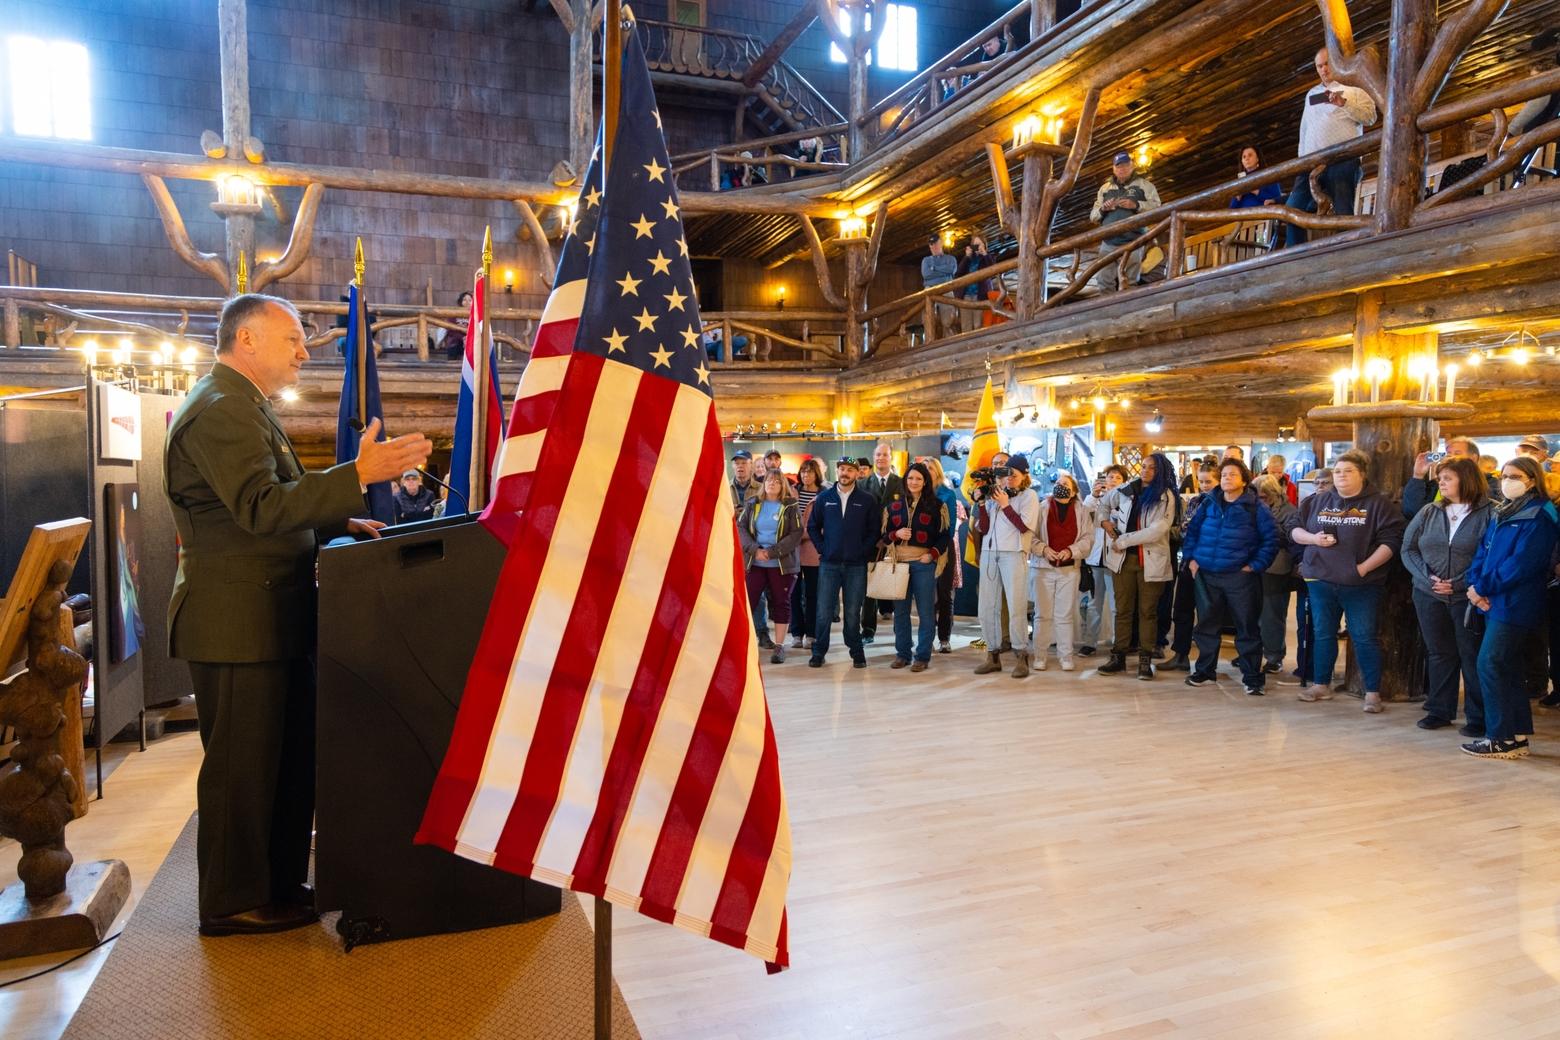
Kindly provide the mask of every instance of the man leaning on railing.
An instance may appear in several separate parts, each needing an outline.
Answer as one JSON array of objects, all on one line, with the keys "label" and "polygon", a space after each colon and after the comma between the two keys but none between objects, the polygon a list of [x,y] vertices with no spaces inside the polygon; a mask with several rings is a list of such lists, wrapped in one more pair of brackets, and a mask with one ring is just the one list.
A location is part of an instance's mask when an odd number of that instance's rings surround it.
[{"label": "man leaning on railing", "polygon": [[[1160,196],[1151,181],[1136,171],[1131,155],[1121,150],[1113,158],[1112,174],[1099,188],[1090,218],[1093,223],[1106,226],[1131,219],[1141,212],[1158,208],[1161,204]],[[1136,286],[1140,278],[1145,247],[1140,246],[1129,251],[1123,264],[1109,263],[1097,273],[1094,280],[1101,292],[1111,292]],[[1121,234],[1108,237],[1101,243],[1099,257],[1131,242],[1143,233],[1142,227],[1136,227]]]},{"label": "man leaning on railing", "polygon": [[[1328,52],[1323,49],[1316,53],[1315,66],[1319,81],[1307,94],[1300,127],[1298,154],[1302,156],[1347,142],[1364,134],[1365,127],[1377,121],[1377,110],[1370,96],[1361,89],[1334,82]],[[1334,215],[1353,215],[1356,191],[1362,175],[1362,161],[1358,157],[1338,160],[1326,166],[1319,179],[1322,188],[1331,199]],[[1315,213],[1317,208],[1308,176],[1302,174],[1297,179],[1288,200],[1289,207]],[[1308,241],[1306,230],[1290,223],[1286,228],[1286,246],[1294,246]]]}]

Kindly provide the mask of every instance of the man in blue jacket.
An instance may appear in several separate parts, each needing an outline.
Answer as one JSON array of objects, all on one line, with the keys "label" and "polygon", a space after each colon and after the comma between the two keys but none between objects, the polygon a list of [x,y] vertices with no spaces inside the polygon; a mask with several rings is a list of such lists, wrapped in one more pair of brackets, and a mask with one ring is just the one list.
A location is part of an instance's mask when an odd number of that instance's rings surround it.
[{"label": "man in blue jacket", "polygon": [[857,482],[858,476],[872,467],[867,459],[839,460],[836,485],[819,493],[811,508],[807,532],[820,557],[817,621],[809,667],[821,667],[829,647],[832,605],[844,590],[843,635],[855,668],[866,667],[859,622],[867,584],[867,563],[873,558],[881,530],[881,510],[875,497]]},{"label": "man in blue jacket", "polygon": [[1192,687],[1215,682],[1222,628],[1226,611],[1233,614],[1237,660],[1247,695],[1262,696],[1265,678],[1262,669],[1262,643],[1259,626],[1262,601],[1261,572],[1271,564],[1278,552],[1280,535],[1270,513],[1261,504],[1254,490],[1248,487],[1252,475],[1243,462],[1228,457],[1219,464],[1219,490],[1208,493],[1188,523],[1181,551],[1195,582],[1197,618],[1194,635],[1198,650],[1197,666],[1185,682]]}]

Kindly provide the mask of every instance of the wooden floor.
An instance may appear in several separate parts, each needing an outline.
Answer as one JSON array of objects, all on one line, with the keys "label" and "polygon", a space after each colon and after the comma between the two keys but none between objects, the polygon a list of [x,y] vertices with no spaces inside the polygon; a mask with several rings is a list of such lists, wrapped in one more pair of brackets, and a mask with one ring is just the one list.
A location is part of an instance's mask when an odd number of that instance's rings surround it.
[{"label": "wooden floor", "polygon": [[[795,858],[790,903],[792,970],[772,978],[749,956],[622,912],[616,915],[616,974],[645,1037],[666,1040],[838,1040],[846,1038],[1247,1037],[1560,1037],[1560,716],[1541,716],[1535,756],[1524,762],[1481,762],[1457,753],[1455,731],[1420,732],[1409,704],[1367,717],[1354,699],[1302,705],[1289,686],[1249,699],[1227,672],[1219,688],[1189,689],[1169,675],[1152,683],[1052,669],[1023,681],[969,673],[979,657],[966,647],[919,675],[890,670],[887,639],[871,648],[872,669],[851,671],[840,650],[824,671],[806,669],[803,656],[765,669],[792,818]],[[112,853],[130,860],[137,885],[144,885],[191,811],[198,741],[182,733],[120,764],[94,813],[71,827],[78,858]],[[62,973],[0,993],[0,1037],[56,1037],[96,967],[91,957]],[[14,876],[14,847],[0,846],[0,880]],[[0,981],[25,973],[9,964]]]}]

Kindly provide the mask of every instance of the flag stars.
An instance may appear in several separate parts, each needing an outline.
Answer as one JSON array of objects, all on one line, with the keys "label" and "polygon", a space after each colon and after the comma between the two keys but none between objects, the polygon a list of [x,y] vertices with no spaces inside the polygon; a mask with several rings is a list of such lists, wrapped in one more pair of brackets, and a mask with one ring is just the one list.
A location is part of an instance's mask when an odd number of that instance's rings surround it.
[{"label": "flag stars", "polygon": [[660,116],[658,108],[652,109],[652,114],[656,122],[658,129],[662,128],[661,116]]},{"label": "flag stars", "polygon": [[639,238],[650,238],[654,227],[654,222],[650,220],[642,213],[638,222],[631,222],[630,225],[636,229],[636,240]]},{"label": "flag stars", "polygon": [[660,166],[653,157],[651,162],[643,167],[647,172],[651,181],[665,183],[663,174],[666,172],[666,168]]},{"label": "flag stars", "polygon": [[670,361],[673,356],[672,352],[667,350],[663,344],[658,350],[652,351],[650,356],[654,358],[656,367],[666,367],[670,368]]},{"label": "flag stars", "polygon": [[691,328],[683,330],[681,334],[684,340],[684,346],[689,348],[698,349],[701,337],[698,329]]},{"label": "flag stars", "polygon": [[626,272],[624,278],[615,282],[620,286],[622,295],[637,295],[637,287],[643,281],[632,278],[631,272]]},{"label": "flag stars", "polygon": [[639,324],[639,331],[653,331],[656,319],[656,317],[650,314],[647,307],[642,309],[641,313],[634,318]]},{"label": "flag stars", "polygon": [[624,345],[628,337],[622,334],[614,327],[613,331],[611,335],[603,338],[608,345],[609,354],[616,352],[626,352]]},{"label": "flag stars", "polygon": [[702,360],[695,371],[701,384],[708,386],[708,381],[709,371]]},{"label": "flag stars", "polygon": [[684,237],[679,237],[678,242],[679,249],[682,256],[687,257],[688,255],[688,248]]},{"label": "flag stars", "polygon": [[682,311],[684,302],[686,301],[687,297],[679,293],[674,286],[673,293],[663,295],[668,303],[669,310],[675,310]]},{"label": "flag stars", "polygon": [[669,197],[661,203],[667,219],[674,219],[678,216],[679,210],[672,199]]},{"label": "flag stars", "polygon": [[593,233],[590,238],[586,240],[585,244],[587,248],[588,255],[593,255],[593,253],[596,237]]},{"label": "flag stars", "polygon": [[671,262],[670,258],[666,258],[663,251],[658,250],[656,256],[648,260],[652,267],[652,273],[656,274],[669,275],[669,266]]},{"label": "flag stars", "polygon": [[592,185],[589,192],[584,198],[587,208],[592,208],[597,205],[601,197],[601,193],[594,184]]}]

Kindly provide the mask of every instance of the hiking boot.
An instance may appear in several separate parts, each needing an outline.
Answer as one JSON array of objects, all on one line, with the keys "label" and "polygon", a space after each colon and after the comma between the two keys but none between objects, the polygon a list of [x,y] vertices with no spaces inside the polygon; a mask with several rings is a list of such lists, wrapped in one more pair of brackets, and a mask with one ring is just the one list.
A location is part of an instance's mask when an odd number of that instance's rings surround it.
[{"label": "hiking boot", "polygon": [[1126,668],[1126,655],[1120,653],[1112,652],[1106,664],[1102,665],[1098,670],[1099,673],[1111,674],[1123,672]]},{"label": "hiking boot", "polygon": [[786,647],[783,645],[777,645],[770,657],[770,663],[775,664],[779,664],[784,663],[786,656]]},{"label": "hiking boot", "polygon": [[909,666],[911,662],[908,659],[896,657],[890,665],[891,669],[901,669]]},{"label": "hiking boot", "polygon": [[1014,678],[1022,678],[1027,677],[1030,673],[1030,656],[1028,652],[1019,651],[1015,653],[1015,664],[1010,676]]},{"label": "hiking boot", "polygon": [[910,669],[911,672],[921,672],[927,670],[928,666],[928,662],[920,660],[916,660],[911,664]]},{"label": "hiking boot", "polygon": [[974,674],[988,674],[1002,671],[1002,665],[999,653],[992,652],[988,652],[984,661],[974,669]]},{"label": "hiking boot", "polygon": [[1150,654],[1140,654],[1138,660],[1137,679],[1145,681],[1151,681],[1154,677],[1152,658]]}]

